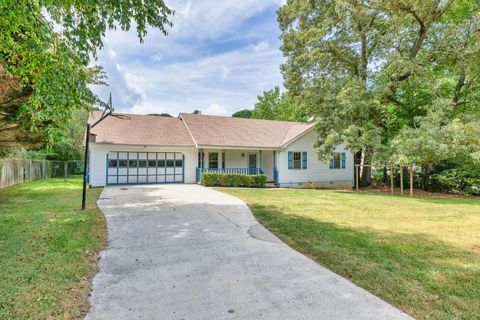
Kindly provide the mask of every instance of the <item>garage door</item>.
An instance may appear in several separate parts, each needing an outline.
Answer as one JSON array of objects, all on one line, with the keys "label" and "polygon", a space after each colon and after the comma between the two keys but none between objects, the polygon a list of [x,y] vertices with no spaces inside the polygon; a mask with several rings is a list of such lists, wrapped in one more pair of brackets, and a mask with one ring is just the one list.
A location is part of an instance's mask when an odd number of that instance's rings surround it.
[{"label": "garage door", "polygon": [[184,157],[182,153],[174,152],[109,152],[107,159],[107,185],[124,184],[141,184],[164,183],[184,183]]}]

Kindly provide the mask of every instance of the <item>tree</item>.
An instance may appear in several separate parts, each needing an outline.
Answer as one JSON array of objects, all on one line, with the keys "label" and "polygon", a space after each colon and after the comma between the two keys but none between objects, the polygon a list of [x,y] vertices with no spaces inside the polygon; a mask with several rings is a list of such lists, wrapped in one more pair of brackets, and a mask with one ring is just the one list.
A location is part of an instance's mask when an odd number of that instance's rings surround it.
[{"label": "tree", "polygon": [[242,109],[232,114],[232,117],[245,118],[251,118],[252,116],[252,110],[248,109]]},{"label": "tree", "polygon": [[169,114],[167,113],[159,113],[161,114],[156,113],[152,113],[147,115],[156,116],[169,117],[173,117]]},{"label": "tree", "polygon": [[[325,1],[291,0],[278,11],[278,18],[282,34],[282,50],[288,61],[282,67],[286,87],[292,97],[307,113],[316,115],[318,119],[318,138],[316,145],[320,159],[330,159],[334,146],[343,142],[350,151],[363,153],[364,164],[369,164],[373,161],[384,162],[414,161],[420,164],[439,161],[440,156],[426,151],[422,159],[407,156],[412,150],[412,141],[418,137],[417,147],[425,135],[441,144],[440,140],[460,143],[452,137],[469,127],[478,125],[479,34],[480,26],[480,2],[473,0],[454,1],[418,0],[339,0]],[[366,168],[362,177],[362,184],[369,183],[370,173]],[[471,151],[477,147],[475,139],[470,139],[471,144],[467,149]],[[443,135],[432,136],[434,128]],[[453,127],[464,129],[452,131]],[[455,156],[451,153],[441,157]],[[425,130],[421,135],[417,130]]]},{"label": "tree", "polygon": [[258,96],[258,102],[256,103],[252,112],[252,118],[259,119],[264,119],[288,121],[304,121],[305,116],[301,114],[300,110],[296,108],[288,93],[280,93],[280,88],[277,86],[270,90],[262,92],[264,93]]},{"label": "tree", "polygon": [[9,146],[16,143],[30,143],[29,138],[39,143],[47,142],[51,146],[67,134],[74,115],[74,110],[88,110],[95,103],[101,103],[89,88],[89,84],[103,84],[104,76],[99,66],[89,66],[91,58],[96,56],[96,50],[102,47],[102,39],[107,29],[121,28],[128,31],[134,22],[141,42],[150,27],[155,27],[165,34],[171,13],[162,0],[126,1],[111,0],[75,1],[41,1],[27,0],[23,1],[5,0],[0,3],[0,132],[2,137],[0,146]]}]

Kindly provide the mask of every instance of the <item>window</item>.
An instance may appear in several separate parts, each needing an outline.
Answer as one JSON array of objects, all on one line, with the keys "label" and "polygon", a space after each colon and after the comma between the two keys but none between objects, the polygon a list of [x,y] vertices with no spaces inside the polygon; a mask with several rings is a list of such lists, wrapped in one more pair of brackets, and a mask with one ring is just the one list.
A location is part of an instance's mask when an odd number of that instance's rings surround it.
[{"label": "window", "polygon": [[174,167],[174,160],[167,160],[166,163],[167,167]]},{"label": "window", "polygon": [[301,169],[301,152],[293,152],[293,169]]},{"label": "window", "polygon": [[330,166],[329,164],[330,169],[345,169],[346,167],[346,153],[335,153],[334,152],[333,157],[330,161]]},{"label": "window", "polygon": [[288,152],[288,169],[297,169],[295,170],[303,169],[307,169],[307,152],[303,151],[305,152]]},{"label": "window", "polygon": [[138,162],[138,166],[141,167],[146,167],[147,165],[147,161],[145,160],[139,160]]},{"label": "window", "polygon": [[120,167],[127,167],[127,160],[119,160],[118,165]]},{"label": "window", "polygon": [[117,160],[109,160],[108,165],[110,167],[117,167]]},{"label": "window", "polygon": [[149,160],[148,163],[148,167],[156,167],[156,161],[154,160]]},{"label": "window", "polygon": [[175,160],[175,167],[182,167],[183,165],[183,160]]},{"label": "window", "polygon": [[225,152],[223,152],[222,155],[222,168],[225,169]]},{"label": "window", "polygon": [[158,160],[158,167],[165,167],[165,160]]},{"label": "window", "polygon": [[209,168],[213,168],[214,169],[218,168],[218,153],[209,153]]},{"label": "window", "polygon": [[129,160],[129,167],[137,167],[137,160]]}]

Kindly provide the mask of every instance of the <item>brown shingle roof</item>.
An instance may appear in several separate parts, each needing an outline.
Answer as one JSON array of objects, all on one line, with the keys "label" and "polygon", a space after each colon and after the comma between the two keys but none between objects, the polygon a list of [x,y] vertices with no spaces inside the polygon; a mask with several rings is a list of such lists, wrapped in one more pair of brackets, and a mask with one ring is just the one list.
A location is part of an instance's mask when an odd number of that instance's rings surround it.
[{"label": "brown shingle roof", "polygon": [[266,120],[203,115],[181,113],[180,116],[184,121],[197,145],[204,146],[246,147],[269,147],[271,148],[280,147],[291,140],[313,127],[315,123],[306,123]]},{"label": "brown shingle roof", "polygon": [[[192,146],[196,144],[200,146],[271,148],[278,148],[299,136],[314,126],[314,123],[306,123],[227,117],[181,113],[179,118],[115,113],[107,117],[90,130],[95,137],[95,143],[102,143],[140,145],[177,146]],[[88,120],[91,125],[101,117],[102,112],[93,112]]]},{"label": "brown shingle roof", "polygon": [[[194,143],[182,120],[178,118],[158,116],[137,115],[129,114],[120,114],[116,113],[107,117],[90,130],[95,137],[95,143],[102,143],[144,145],[173,146],[193,146]],[[102,112],[93,112],[90,116],[88,121],[91,125],[100,118]]]}]

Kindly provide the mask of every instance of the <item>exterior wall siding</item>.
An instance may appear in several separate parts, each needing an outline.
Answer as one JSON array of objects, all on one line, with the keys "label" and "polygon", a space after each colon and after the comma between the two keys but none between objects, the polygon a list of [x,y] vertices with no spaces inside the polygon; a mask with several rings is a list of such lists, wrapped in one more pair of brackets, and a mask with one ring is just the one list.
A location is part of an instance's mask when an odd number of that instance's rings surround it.
[{"label": "exterior wall siding", "polygon": [[[313,145],[316,133],[311,131],[288,146],[287,150],[278,151],[279,185],[285,187],[352,187],[354,175],[353,168],[353,154],[346,150],[341,146],[337,146],[336,152],[346,152],[346,165],[345,169],[329,169],[329,163],[321,162],[317,157]],[[295,152],[307,152],[307,169],[288,169],[288,151]]]},{"label": "exterior wall siding", "polygon": [[161,147],[149,146],[145,147],[141,146],[125,145],[119,145],[99,144],[91,143],[90,146],[89,169],[89,182],[92,187],[106,186],[106,161],[108,152],[122,151],[131,152],[180,152],[185,156],[184,171],[184,178],[185,183],[195,183],[195,177],[196,173],[195,169],[197,165],[197,150],[193,147]]},{"label": "exterior wall siding", "polygon": [[[346,152],[346,169],[330,169],[329,164],[318,160],[313,144],[315,137],[313,130],[288,146],[287,150],[277,151],[277,165],[279,176],[279,184],[283,187],[351,187],[353,183],[353,155],[341,146],[336,147],[336,152]],[[198,162],[198,150],[194,147],[165,147],[106,144],[90,143],[89,170],[89,182],[92,187],[106,186],[106,162],[108,152],[122,151],[131,152],[180,152],[185,156],[184,169],[184,183],[195,183],[196,169]],[[258,150],[204,149],[205,155],[205,167],[208,168],[208,152],[219,152],[219,167],[221,167],[223,151],[225,155],[225,164],[227,168],[248,168],[248,153],[257,153],[257,166],[260,166],[260,155]],[[288,151],[297,152],[307,152],[307,169],[288,169]],[[262,150],[261,165],[269,181],[273,181],[273,151]]]}]

